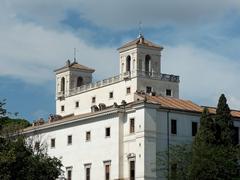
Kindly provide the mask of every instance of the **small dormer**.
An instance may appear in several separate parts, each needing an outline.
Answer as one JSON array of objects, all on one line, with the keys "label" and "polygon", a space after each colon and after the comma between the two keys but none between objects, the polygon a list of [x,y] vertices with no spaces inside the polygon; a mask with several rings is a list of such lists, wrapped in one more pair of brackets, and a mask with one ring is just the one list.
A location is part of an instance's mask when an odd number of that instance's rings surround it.
[{"label": "small dormer", "polygon": [[67,60],[65,66],[56,70],[55,69],[56,77],[56,93],[57,99],[62,98],[63,98],[66,96],[68,96],[71,91],[81,87],[82,86],[88,84],[92,82],[92,74],[95,70],[91,68],[87,67],[76,62],[77,61],[72,62],[69,60]]},{"label": "small dormer", "polygon": [[147,73],[151,74],[152,73],[160,74],[161,72],[161,52],[163,48],[163,47],[160,46],[155,44],[150,41],[145,39],[143,35],[140,34],[138,38],[128,43],[127,43],[118,49],[120,57],[120,74],[131,73],[131,74],[136,72],[143,73]]}]

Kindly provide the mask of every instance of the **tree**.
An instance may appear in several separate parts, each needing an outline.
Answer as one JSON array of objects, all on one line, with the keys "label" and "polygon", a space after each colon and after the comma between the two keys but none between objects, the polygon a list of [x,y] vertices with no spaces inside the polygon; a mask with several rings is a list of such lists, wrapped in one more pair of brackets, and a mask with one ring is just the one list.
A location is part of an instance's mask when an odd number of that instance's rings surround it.
[{"label": "tree", "polygon": [[43,153],[39,153],[35,154],[33,148],[27,145],[25,140],[22,136],[13,140],[0,137],[0,179],[5,180],[20,180],[24,179],[31,180],[43,180],[47,179],[52,180],[56,179],[61,173],[61,165],[62,167],[61,161],[56,158],[52,158]]},{"label": "tree", "polygon": [[225,96],[221,95],[219,99],[218,105],[216,111],[216,115],[210,115],[207,109],[205,108],[202,114],[200,123],[200,127],[195,139],[193,143],[192,152],[193,152],[192,161],[190,168],[190,179],[201,180],[210,179],[215,180],[228,180],[232,179],[237,176],[239,153],[239,147],[234,145],[232,140],[233,134],[233,122],[231,118],[230,111]]},{"label": "tree", "polygon": [[0,122],[1,126],[0,131],[0,179],[5,180],[20,180],[24,179],[29,180],[53,180],[57,178],[62,172],[61,168],[62,164],[60,160],[54,157],[50,157],[45,153],[41,150],[35,151],[33,147],[32,143],[26,143],[28,142],[22,134],[20,130],[25,127],[29,126],[30,124],[28,121],[19,119],[12,119],[6,116],[6,110],[4,107],[5,103],[0,102]]},{"label": "tree", "polygon": [[189,174],[188,169],[191,163],[191,158],[192,154],[191,149],[191,144],[178,144],[176,145],[171,145],[169,148],[169,152],[159,152],[157,155],[157,165],[159,170],[161,170],[161,175],[166,177],[167,179],[172,180],[188,180]]},{"label": "tree", "polygon": [[191,147],[190,144],[187,149],[185,145],[177,145],[171,146],[169,152],[166,152],[165,155],[170,155],[168,159],[161,159],[157,160],[165,163],[167,168],[163,169],[168,172],[165,176],[169,179],[186,180],[225,180],[240,179],[238,172],[239,168],[240,152],[239,144],[238,146],[233,140],[234,136],[234,130],[233,121],[230,113],[230,109],[227,103],[227,101],[224,95],[221,95],[216,110],[216,114],[210,114],[207,108],[204,108],[200,120],[200,126]]},{"label": "tree", "polygon": [[19,132],[23,129],[31,125],[28,120],[22,119],[17,117],[18,113],[14,113],[15,116],[12,116],[12,113],[8,112],[5,107],[6,103],[6,100],[2,100],[1,102],[0,100],[0,135],[3,136],[9,136],[13,133]]},{"label": "tree", "polygon": [[6,108],[5,110],[4,105],[6,104],[5,100],[6,102],[5,98],[3,101],[0,101],[0,119],[5,116],[6,112]]}]

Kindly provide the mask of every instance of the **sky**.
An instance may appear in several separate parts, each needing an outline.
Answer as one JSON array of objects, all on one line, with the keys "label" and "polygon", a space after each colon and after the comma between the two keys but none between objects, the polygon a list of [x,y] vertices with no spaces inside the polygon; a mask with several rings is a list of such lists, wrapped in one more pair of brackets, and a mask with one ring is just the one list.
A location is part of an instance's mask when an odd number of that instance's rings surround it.
[{"label": "sky", "polygon": [[67,59],[74,59],[74,48],[77,49],[77,59],[79,63],[95,69],[94,80],[99,80],[119,74],[119,56],[117,50],[123,44],[136,38],[139,32],[139,22],[142,21],[142,32],[145,38],[164,47],[162,54],[162,69],[163,73],[180,75],[180,97],[194,102],[200,105],[215,106],[220,95],[225,94],[231,109],[240,109],[239,77],[240,73],[240,0],[203,0],[199,1],[187,0],[123,0],[119,1],[109,0],[50,0],[0,0],[0,100],[7,99],[7,109],[11,112],[19,112],[19,117],[32,121],[41,117],[47,118],[50,113],[55,113],[55,77],[54,70],[64,65]]}]

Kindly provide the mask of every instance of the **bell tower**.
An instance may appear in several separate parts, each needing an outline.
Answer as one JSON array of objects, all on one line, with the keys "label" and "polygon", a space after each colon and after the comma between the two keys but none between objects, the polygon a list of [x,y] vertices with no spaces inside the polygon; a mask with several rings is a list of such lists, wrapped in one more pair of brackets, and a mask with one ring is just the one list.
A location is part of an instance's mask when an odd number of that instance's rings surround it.
[{"label": "bell tower", "polygon": [[142,34],[139,34],[138,38],[124,45],[118,49],[120,57],[120,74],[129,73],[131,73],[131,75],[136,75],[140,73],[149,74],[149,75],[154,74],[160,74],[161,72],[161,51],[164,48],[155,44],[150,41],[146,40]]},{"label": "bell tower", "polygon": [[88,84],[92,82],[92,74],[95,70],[88,67],[82,65],[76,62],[76,60],[73,61],[75,62],[71,62],[70,60],[67,60],[65,66],[56,70],[55,69],[56,77],[56,99],[62,100],[67,96],[71,95],[71,92],[78,89],[79,88],[83,85]]},{"label": "bell tower", "polygon": [[171,74],[163,74],[161,71],[161,53],[164,48],[144,38],[144,36],[140,33],[137,39],[127,43],[118,49],[120,57],[120,73],[125,81],[130,79],[135,86],[136,91],[145,93],[150,94],[173,97],[178,98],[179,96],[179,77]]}]

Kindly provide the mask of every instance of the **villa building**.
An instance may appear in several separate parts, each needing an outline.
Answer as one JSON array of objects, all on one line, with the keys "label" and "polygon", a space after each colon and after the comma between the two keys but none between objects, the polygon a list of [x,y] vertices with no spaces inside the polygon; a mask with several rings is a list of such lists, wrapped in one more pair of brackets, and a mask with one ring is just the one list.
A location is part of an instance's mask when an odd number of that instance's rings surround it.
[{"label": "villa building", "polygon": [[[179,99],[179,86],[180,80],[179,76],[171,74],[163,74],[161,71],[161,54],[163,47],[159,46],[144,38],[141,34],[138,38],[124,45],[118,49],[119,53],[119,74],[104,80],[96,82],[92,81],[92,75],[95,70],[80,64],[75,59],[72,63],[69,59],[63,67],[55,70],[56,76],[56,115],[51,115],[47,123],[41,120],[35,122],[32,127],[25,129],[24,133],[31,137],[35,137],[35,143],[47,144],[47,154],[60,158],[64,166],[64,173],[62,176],[69,180],[150,180],[165,179],[163,174],[157,165],[156,158],[157,153],[167,150],[171,144],[191,142],[197,132],[201,113],[204,108],[188,100]],[[239,143],[240,111],[231,111],[234,121],[238,134],[237,140]],[[211,113],[215,113],[215,108],[209,108]]]}]

